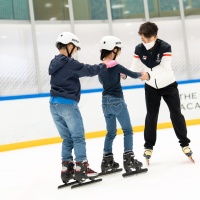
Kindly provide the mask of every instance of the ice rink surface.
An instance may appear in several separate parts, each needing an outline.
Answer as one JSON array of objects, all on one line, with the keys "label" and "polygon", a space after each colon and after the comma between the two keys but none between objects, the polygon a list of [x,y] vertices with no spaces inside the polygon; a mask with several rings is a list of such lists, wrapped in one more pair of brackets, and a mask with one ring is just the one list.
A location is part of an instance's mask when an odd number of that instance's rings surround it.
[{"label": "ice rink surface", "polygon": [[[6,152],[0,153],[0,200],[62,200],[73,199],[77,200],[81,199],[94,200],[108,200],[112,199],[119,200],[123,199],[130,200],[200,200],[200,148],[199,144],[200,140],[200,125],[188,126],[188,136],[191,140],[191,147],[194,153],[193,157],[197,163],[194,164],[184,155],[179,145],[178,140],[175,135],[173,129],[158,130],[157,142],[151,159],[149,169],[147,173],[142,174],[125,178],[121,177],[123,172],[104,176],[102,182],[97,183],[73,189],[69,187],[58,190],[57,186],[62,184],[60,177],[61,163],[60,152],[61,148],[61,144],[57,144]],[[86,140],[87,144],[87,151],[88,159],[91,168],[99,172],[102,158],[102,153],[104,138]],[[134,136],[134,151],[137,159],[143,162],[145,168],[147,167],[143,156],[143,133],[136,133]],[[115,159],[122,167],[123,161],[122,157],[123,151],[123,135],[118,135],[114,142],[113,151]]]}]

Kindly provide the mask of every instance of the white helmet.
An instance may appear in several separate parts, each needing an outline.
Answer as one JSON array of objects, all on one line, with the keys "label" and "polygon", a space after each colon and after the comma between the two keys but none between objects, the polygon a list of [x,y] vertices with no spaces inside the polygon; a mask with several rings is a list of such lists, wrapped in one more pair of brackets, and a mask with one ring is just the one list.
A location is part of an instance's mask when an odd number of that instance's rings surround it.
[{"label": "white helmet", "polygon": [[59,42],[63,44],[66,44],[73,43],[77,48],[79,51],[81,48],[81,44],[79,38],[77,36],[70,32],[64,32],[60,34],[59,35],[57,38],[56,43],[56,47]]},{"label": "white helmet", "polygon": [[122,48],[122,43],[120,39],[116,37],[112,36],[104,36],[100,41],[100,50],[104,50],[103,49],[111,51],[116,47]]}]

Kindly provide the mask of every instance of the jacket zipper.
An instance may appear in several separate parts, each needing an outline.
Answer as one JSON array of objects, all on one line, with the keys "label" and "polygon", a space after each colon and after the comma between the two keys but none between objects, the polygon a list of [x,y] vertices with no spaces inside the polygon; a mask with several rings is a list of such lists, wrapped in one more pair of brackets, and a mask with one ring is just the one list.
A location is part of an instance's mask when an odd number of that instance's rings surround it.
[{"label": "jacket zipper", "polygon": [[[158,90],[158,88],[157,83],[155,78],[155,85]],[[151,67],[151,71],[154,71],[152,69]]]},{"label": "jacket zipper", "polygon": [[[149,51],[150,55],[150,60],[152,60],[152,51]],[[155,81],[155,85],[158,90],[157,82],[156,84],[156,78]],[[151,71],[154,71],[152,69],[151,67]]]},{"label": "jacket zipper", "polygon": [[158,90],[157,82],[156,84],[156,78],[155,81],[155,85]]}]

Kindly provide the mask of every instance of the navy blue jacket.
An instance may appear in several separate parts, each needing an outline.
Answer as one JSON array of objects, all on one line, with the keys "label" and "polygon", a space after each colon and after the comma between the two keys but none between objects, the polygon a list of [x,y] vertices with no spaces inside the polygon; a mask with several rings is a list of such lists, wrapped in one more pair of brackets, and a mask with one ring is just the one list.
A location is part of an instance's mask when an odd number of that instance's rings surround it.
[{"label": "navy blue jacket", "polygon": [[153,68],[160,64],[162,59],[166,52],[169,53],[171,53],[171,46],[167,43],[162,40],[158,39],[157,39],[155,44],[154,47],[150,50],[146,50],[146,49],[142,43],[136,46],[135,51],[135,55],[137,55],[139,56],[142,63],[149,68]]},{"label": "navy blue jacket", "polygon": [[50,94],[53,97],[61,97],[70,99],[74,100],[78,102],[80,101],[80,95],[81,87],[79,78],[87,76],[90,77],[94,76],[106,70],[106,66],[105,64],[93,65],[84,64],[79,62],[78,61],[60,54],[60,55],[55,56],[55,58],[51,60],[49,67],[49,75],[51,75],[50,84],[51,85]]},{"label": "navy blue jacket", "polygon": [[119,64],[114,67],[109,69],[98,75],[100,83],[103,85],[103,96],[108,95],[113,96],[119,98],[123,98],[122,85],[121,87],[120,78],[120,73],[124,74],[133,78],[139,78],[141,75],[141,73],[135,72],[133,72],[122,66],[122,65]]}]

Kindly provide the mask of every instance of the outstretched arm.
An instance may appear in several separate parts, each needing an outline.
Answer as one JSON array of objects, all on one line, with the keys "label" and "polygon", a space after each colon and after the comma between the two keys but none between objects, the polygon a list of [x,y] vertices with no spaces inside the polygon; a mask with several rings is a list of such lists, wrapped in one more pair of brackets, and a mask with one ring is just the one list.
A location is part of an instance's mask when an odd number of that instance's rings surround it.
[{"label": "outstretched arm", "polygon": [[86,76],[91,77],[96,75],[102,72],[108,68],[111,68],[115,66],[116,64],[117,66],[117,62],[113,60],[109,60],[107,61],[106,61],[100,64],[91,65],[87,64],[80,63],[77,61],[75,61],[77,70],[74,73],[79,77],[84,77]]},{"label": "outstretched arm", "polygon": [[117,65],[119,66],[119,69],[120,75],[124,76],[122,75],[126,75],[132,78],[138,78],[142,76],[143,75],[139,72],[134,72],[126,68],[121,65]]}]

